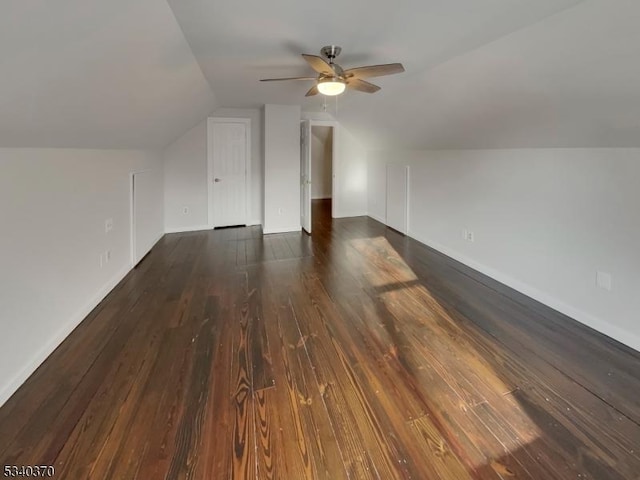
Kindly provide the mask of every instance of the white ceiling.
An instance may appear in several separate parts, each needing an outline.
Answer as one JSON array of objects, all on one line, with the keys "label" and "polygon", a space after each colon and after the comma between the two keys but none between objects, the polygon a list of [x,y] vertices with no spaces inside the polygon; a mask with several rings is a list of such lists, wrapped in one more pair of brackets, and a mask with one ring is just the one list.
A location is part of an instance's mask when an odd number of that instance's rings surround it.
[{"label": "white ceiling", "polygon": [[214,97],[168,5],[165,0],[3,0],[0,6],[0,147],[78,147],[103,148],[162,147],[206,116],[215,106]]},{"label": "white ceiling", "polygon": [[[326,0],[319,2],[249,0],[242,2],[213,2],[209,0],[168,0],[219,102],[224,106],[253,107],[266,103],[301,104],[306,111],[321,110],[322,97],[303,98],[310,85],[304,82],[260,83],[259,78],[305,75],[312,73],[299,56],[301,52],[316,54],[324,44],[339,44],[344,50],[338,61],[345,67],[400,61],[407,67],[405,74],[372,80],[384,88],[374,96],[352,91],[338,98],[338,118],[371,148],[465,148],[577,146],[640,146],[640,2],[634,0],[411,0],[388,2]],[[329,101],[329,111],[335,111],[334,100]]]},{"label": "white ceiling", "polygon": [[[404,74],[371,80],[384,88],[374,96],[352,91],[339,97],[337,117],[370,148],[452,148],[640,146],[640,3],[636,0],[408,0],[392,2],[352,1],[250,0],[231,2],[204,0],[144,0],[5,0],[0,7],[0,146],[122,148],[164,146],[209,114],[215,106],[256,107],[266,103],[301,104],[306,111],[322,110],[322,97],[303,98],[310,85],[304,82],[260,83],[259,78],[312,74],[299,53],[317,54],[321,46],[333,43],[344,47],[338,61],[345,67],[401,61],[407,70]],[[329,101],[329,112],[335,112],[335,102]]]},{"label": "white ceiling", "polygon": [[[603,147],[640,147],[640,3],[636,0],[593,0],[584,3],[429,69],[399,79],[398,89],[375,105],[367,105],[363,98],[357,98],[340,113],[369,145],[442,148]],[[379,115],[387,110],[390,115]]]}]

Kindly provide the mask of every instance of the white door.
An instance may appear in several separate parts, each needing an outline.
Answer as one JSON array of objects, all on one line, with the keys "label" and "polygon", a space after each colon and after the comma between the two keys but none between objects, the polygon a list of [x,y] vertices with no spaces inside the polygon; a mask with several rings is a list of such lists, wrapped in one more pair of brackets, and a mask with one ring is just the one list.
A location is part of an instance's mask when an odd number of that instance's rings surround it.
[{"label": "white door", "polygon": [[247,165],[247,127],[245,123],[234,123],[212,122],[210,126],[210,143],[212,162],[212,179],[213,193],[210,207],[213,213],[213,227],[219,227],[241,225],[247,225],[246,169]]},{"label": "white door", "polygon": [[301,180],[301,223],[302,227],[307,233],[311,234],[312,229],[311,214],[311,201],[312,197],[311,188],[312,179],[311,166],[311,126],[310,121],[306,120],[301,122],[301,166],[300,170]]},{"label": "white door", "polygon": [[404,234],[407,234],[408,222],[408,189],[409,167],[402,165],[387,165],[387,196],[386,200],[387,222],[388,226]]}]

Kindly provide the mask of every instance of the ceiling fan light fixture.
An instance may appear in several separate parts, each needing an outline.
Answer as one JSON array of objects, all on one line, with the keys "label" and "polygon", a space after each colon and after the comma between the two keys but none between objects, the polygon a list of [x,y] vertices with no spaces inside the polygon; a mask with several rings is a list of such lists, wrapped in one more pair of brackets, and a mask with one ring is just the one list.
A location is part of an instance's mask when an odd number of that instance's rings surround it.
[{"label": "ceiling fan light fixture", "polygon": [[305,97],[310,97],[319,94],[327,96],[336,96],[342,94],[346,88],[370,94],[375,93],[382,88],[366,81],[370,77],[377,77],[401,73],[405,71],[401,63],[397,63],[363,66],[345,70],[334,61],[341,52],[340,46],[331,45],[321,48],[321,56],[302,53],[303,58],[316,73],[318,77],[269,78],[259,80],[264,82],[300,80],[315,80],[315,84],[306,92]]},{"label": "ceiling fan light fixture", "polygon": [[343,93],[346,87],[346,83],[341,78],[337,77],[326,77],[318,80],[317,88],[320,93],[327,96],[335,96]]}]

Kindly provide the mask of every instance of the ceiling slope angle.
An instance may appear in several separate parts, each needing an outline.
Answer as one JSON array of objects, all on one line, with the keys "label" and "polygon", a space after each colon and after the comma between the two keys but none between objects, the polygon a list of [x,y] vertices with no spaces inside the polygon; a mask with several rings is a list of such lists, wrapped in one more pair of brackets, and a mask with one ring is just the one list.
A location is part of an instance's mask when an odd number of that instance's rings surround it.
[{"label": "ceiling slope angle", "polygon": [[[383,88],[375,96],[350,91],[339,97],[339,119],[355,127],[359,125],[369,127],[378,117],[394,114],[396,129],[403,128],[398,120],[404,113],[394,106],[423,98],[425,76],[436,67],[521,29],[543,22],[554,15],[580,4],[580,0],[407,0],[399,2],[379,2],[372,8],[363,9],[363,3],[332,0],[318,3],[289,0],[270,2],[251,0],[244,2],[212,2],[204,0],[168,0],[171,7],[205,75],[222,106],[255,108],[267,103],[286,104],[301,104],[306,111],[321,111],[324,98],[318,96],[304,97],[310,86],[305,82],[259,82],[261,78],[314,76],[315,72],[300,60],[300,53],[316,53],[322,45],[341,45],[340,63],[351,68],[363,65],[401,62],[406,70],[403,74],[382,78],[376,84]],[[423,115],[427,116],[429,107],[425,103]],[[418,130],[420,126],[410,125],[408,130]],[[375,138],[378,133],[372,130],[370,137]],[[422,133],[415,131],[415,138],[420,138]]]},{"label": "ceiling slope angle", "polygon": [[0,147],[149,148],[163,147],[189,129],[216,107],[215,97],[166,1],[148,0],[65,0],[61,2],[8,0],[3,2],[0,22]]}]

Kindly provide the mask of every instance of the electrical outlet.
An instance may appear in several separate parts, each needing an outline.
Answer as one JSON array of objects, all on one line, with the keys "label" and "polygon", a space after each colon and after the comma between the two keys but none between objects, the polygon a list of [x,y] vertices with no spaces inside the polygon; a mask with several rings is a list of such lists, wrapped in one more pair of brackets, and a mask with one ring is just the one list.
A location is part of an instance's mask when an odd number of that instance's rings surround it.
[{"label": "electrical outlet", "polygon": [[467,234],[467,241],[472,242],[472,244],[475,240],[474,232],[472,231],[468,231]]},{"label": "electrical outlet", "polygon": [[111,251],[109,250],[107,250],[104,255],[105,259],[105,263],[109,263],[111,259]]},{"label": "electrical outlet", "polygon": [[282,215],[283,213],[283,208],[279,208],[278,211],[278,215]]},{"label": "electrical outlet", "polygon": [[184,215],[188,215],[189,213],[189,207],[185,206],[184,206],[182,211]]},{"label": "electrical outlet", "polygon": [[596,271],[596,284],[598,287],[608,291],[611,291],[613,287],[613,278],[611,274],[606,272]]},{"label": "electrical outlet", "polygon": [[113,228],[113,219],[111,218],[107,218],[109,219],[105,220],[105,233],[109,233]]}]

